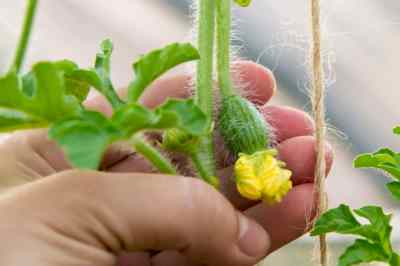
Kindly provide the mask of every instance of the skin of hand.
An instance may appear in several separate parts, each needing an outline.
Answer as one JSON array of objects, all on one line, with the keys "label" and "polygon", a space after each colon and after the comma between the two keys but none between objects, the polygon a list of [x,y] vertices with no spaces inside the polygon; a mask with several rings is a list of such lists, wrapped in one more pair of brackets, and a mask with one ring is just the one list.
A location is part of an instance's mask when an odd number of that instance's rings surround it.
[{"label": "skin of hand", "polygon": [[[55,144],[47,139],[45,130],[36,130],[14,134],[0,144],[0,190],[0,233],[2,241],[0,248],[0,265],[61,266],[67,265],[128,266],[132,265],[179,266],[212,265],[247,266],[254,265],[270,253],[307,232],[307,223],[315,214],[315,201],[313,197],[313,174],[315,163],[315,155],[312,120],[303,112],[289,107],[265,105],[275,93],[276,85],[272,72],[259,65],[246,61],[236,63],[243,80],[249,85],[248,98],[258,105],[265,117],[274,127],[280,158],[293,173],[294,188],[280,204],[272,206],[246,200],[239,196],[231,177],[233,168],[221,160],[219,174],[222,178],[221,193],[198,179],[180,176],[169,176],[156,174],[147,162],[138,156],[115,147],[110,149],[105,156],[101,172],[73,170]],[[143,97],[143,103],[150,107],[156,106],[169,97],[188,97],[187,83],[189,78],[183,75],[156,81]],[[109,113],[110,109],[101,98],[95,98],[87,103],[91,108]],[[333,155],[331,147],[328,143],[326,157],[328,172],[332,165]]]}]

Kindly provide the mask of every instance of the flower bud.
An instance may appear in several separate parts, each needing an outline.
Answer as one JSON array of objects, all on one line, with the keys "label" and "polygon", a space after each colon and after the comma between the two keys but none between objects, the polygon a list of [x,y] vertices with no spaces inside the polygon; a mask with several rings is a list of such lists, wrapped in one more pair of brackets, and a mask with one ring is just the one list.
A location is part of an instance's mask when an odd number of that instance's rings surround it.
[{"label": "flower bud", "polygon": [[180,152],[186,154],[194,154],[196,151],[199,145],[199,138],[182,131],[178,129],[172,129],[168,130],[164,133],[162,147],[167,150],[175,152]]},{"label": "flower bud", "polygon": [[276,159],[275,157],[277,153],[276,150],[263,150],[250,155],[243,153],[239,154],[239,158],[236,162],[234,168],[238,192],[244,197],[253,200],[262,200],[269,204],[279,203],[285,195],[289,192],[292,187],[292,183],[290,179],[291,175],[291,171],[284,169],[284,163]]}]

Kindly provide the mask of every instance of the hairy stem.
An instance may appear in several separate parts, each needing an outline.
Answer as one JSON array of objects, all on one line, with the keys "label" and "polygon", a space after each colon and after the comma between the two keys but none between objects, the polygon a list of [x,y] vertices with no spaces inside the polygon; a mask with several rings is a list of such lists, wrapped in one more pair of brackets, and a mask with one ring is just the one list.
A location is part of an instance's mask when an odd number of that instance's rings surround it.
[{"label": "hairy stem", "polygon": [[216,18],[217,24],[217,57],[218,79],[220,90],[224,98],[233,94],[234,94],[233,85],[230,72],[230,50],[231,28],[231,0],[216,0],[217,12]]},{"label": "hairy stem", "polygon": [[[220,183],[218,178],[214,175],[212,175],[210,169],[215,169],[215,167],[206,164],[210,162],[210,161],[208,157],[207,157],[209,153],[201,150],[191,155],[191,159],[195,167],[199,174],[203,179],[205,181],[210,184],[216,188],[218,188]],[[205,142],[209,141],[213,142],[213,138],[204,138],[200,141],[202,141],[202,147],[206,148],[210,146],[213,146],[213,144],[207,143]]]},{"label": "hairy stem", "polygon": [[[213,60],[214,44],[215,22],[215,0],[199,0],[198,27],[198,48],[200,55],[200,59],[197,64],[197,76],[195,100],[197,104],[208,117],[211,122],[213,115]],[[197,158],[201,158],[201,160],[193,160],[194,164],[201,177],[208,182],[211,178],[215,178],[216,174],[215,175],[216,170],[214,154],[213,134],[211,132],[209,135],[202,138],[199,150],[195,157]]]},{"label": "hairy stem", "polygon": [[137,134],[130,139],[130,142],[133,146],[136,152],[137,152],[151,162],[153,166],[154,166],[162,173],[174,175],[178,173],[176,169],[168,159],[164,156],[154,147],[146,142],[141,134]]},{"label": "hairy stem", "polygon": [[21,34],[18,43],[17,49],[15,53],[13,62],[11,66],[11,70],[15,70],[17,73],[21,70],[25,56],[29,41],[32,29],[33,23],[37,8],[38,0],[28,0],[28,4],[27,6],[25,15]]}]

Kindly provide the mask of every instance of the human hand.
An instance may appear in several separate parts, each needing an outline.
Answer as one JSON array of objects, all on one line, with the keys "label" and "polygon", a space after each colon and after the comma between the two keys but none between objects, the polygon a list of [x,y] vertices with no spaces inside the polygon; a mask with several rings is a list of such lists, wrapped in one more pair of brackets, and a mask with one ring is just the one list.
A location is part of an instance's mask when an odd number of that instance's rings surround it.
[{"label": "human hand", "polygon": [[[239,62],[244,81],[250,84],[249,99],[258,103],[266,118],[276,129],[277,148],[280,152],[280,159],[286,162],[293,175],[294,187],[282,203],[272,207],[261,203],[247,201],[238,195],[231,177],[231,167],[221,160],[219,174],[222,178],[222,195],[210,186],[194,178],[153,174],[149,164],[138,156],[114,148],[109,151],[103,163],[104,172],[88,172],[72,170],[59,149],[45,137],[46,133],[42,130],[15,134],[0,146],[0,167],[2,171],[0,185],[4,188],[25,184],[6,191],[0,198],[0,233],[4,242],[0,248],[0,265],[101,265],[175,265],[253,265],[264,256],[303,234],[306,230],[308,216],[311,220],[314,211],[313,188],[313,172],[315,161],[314,142],[312,121],[302,112],[288,107],[264,105],[274,93],[275,83],[272,74],[262,67],[250,62]],[[188,77],[181,76],[158,81],[144,97],[145,105],[156,106],[167,97],[187,97],[185,86]],[[110,111],[98,98],[88,104],[97,109]],[[328,146],[327,163],[329,169],[332,162],[332,152]],[[161,251],[157,253],[147,252],[152,250]]]}]

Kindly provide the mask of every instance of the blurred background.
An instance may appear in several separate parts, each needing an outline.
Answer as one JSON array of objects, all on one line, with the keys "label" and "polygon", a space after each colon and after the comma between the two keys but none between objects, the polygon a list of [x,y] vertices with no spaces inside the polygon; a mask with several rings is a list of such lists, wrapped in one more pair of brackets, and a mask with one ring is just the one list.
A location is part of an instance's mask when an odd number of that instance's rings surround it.
[{"label": "blurred background", "polygon": [[[343,202],[356,208],[368,204],[383,204],[388,211],[396,212],[396,206],[382,187],[388,179],[377,172],[352,169],[352,160],[357,153],[373,151],[384,144],[400,151],[400,141],[391,134],[392,127],[400,122],[400,109],[398,105],[400,95],[397,80],[400,73],[398,69],[400,36],[400,2],[393,0],[380,1],[372,0],[325,0],[322,7],[326,82],[329,88],[327,95],[327,111],[330,127],[330,139],[336,149],[336,161],[327,185],[332,208]],[[117,86],[125,86],[132,78],[131,62],[141,54],[172,42],[190,39],[191,21],[190,8],[191,0],[114,0],[65,0],[61,1],[41,0],[31,47],[27,58],[28,66],[36,61],[69,58],[84,66],[91,66],[100,41],[110,37],[116,46],[113,61],[113,77]],[[308,0],[254,0],[250,8],[236,9],[236,34],[235,43],[239,48],[241,57],[257,61],[273,70],[278,80],[279,92],[272,102],[309,110],[307,90],[308,84],[309,16]],[[2,0],[0,4],[0,72],[5,71],[10,61],[14,46],[17,40],[23,13],[25,0]],[[310,265],[313,241],[306,236],[265,259],[265,265]],[[346,239],[332,236],[332,257],[336,257],[346,244]],[[396,215],[393,223],[400,226]],[[395,229],[396,242],[400,233]]]}]

